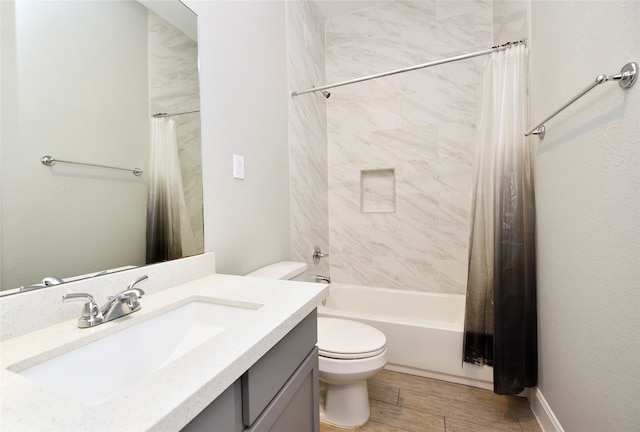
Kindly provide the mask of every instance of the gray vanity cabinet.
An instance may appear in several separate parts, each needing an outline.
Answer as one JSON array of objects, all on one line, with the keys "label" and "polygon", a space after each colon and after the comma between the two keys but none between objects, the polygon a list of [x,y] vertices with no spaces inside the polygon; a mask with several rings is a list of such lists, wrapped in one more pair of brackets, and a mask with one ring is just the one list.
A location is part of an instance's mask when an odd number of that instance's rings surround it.
[{"label": "gray vanity cabinet", "polygon": [[245,429],[242,423],[242,400],[240,378],[229,387],[215,400],[209,405],[188,424],[181,430],[184,432],[241,432]]},{"label": "gray vanity cabinet", "polygon": [[319,432],[319,400],[318,353],[315,345],[317,341],[317,315],[315,309],[288,334],[252,366],[233,384],[182,430],[190,432],[264,432]]}]

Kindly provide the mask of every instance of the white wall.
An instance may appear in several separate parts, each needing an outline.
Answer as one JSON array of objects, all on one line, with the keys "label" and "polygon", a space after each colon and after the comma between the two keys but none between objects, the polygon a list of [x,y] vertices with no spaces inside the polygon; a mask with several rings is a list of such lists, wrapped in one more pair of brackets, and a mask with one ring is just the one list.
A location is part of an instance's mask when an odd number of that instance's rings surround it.
[{"label": "white wall", "polygon": [[[202,138],[203,148],[203,189],[205,237],[205,251],[216,251],[216,268],[220,273],[243,274],[274,261],[290,259],[288,137],[287,114],[288,102],[285,3],[281,1],[206,2],[189,0],[184,2],[199,15],[199,36]],[[233,153],[245,156],[245,180],[232,179],[232,157]]]},{"label": "white wall", "polygon": [[[640,420],[640,84],[629,90],[622,90],[617,83],[605,83],[592,91],[547,124],[547,136],[539,145],[536,162],[536,185],[538,222],[539,334],[539,390],[565,431],[637,431]],[[585,87],[600,73],[615,74],[627,62],[640,60],[640,2],[634,1],[532,1],[531,8],[532,119],[539,120],[550,114]]]}]

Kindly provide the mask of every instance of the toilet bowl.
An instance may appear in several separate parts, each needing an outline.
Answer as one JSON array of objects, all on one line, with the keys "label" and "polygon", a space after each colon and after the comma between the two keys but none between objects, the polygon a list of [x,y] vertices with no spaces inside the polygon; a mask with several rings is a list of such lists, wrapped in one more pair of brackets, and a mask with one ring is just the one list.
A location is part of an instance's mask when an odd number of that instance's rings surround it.
[{"label": "toilet bowl", "polygon": [[[320,408],[320,420],[341,427],[357,427],[367,422],[370,412],[368,396],[367,381],[386,365],[388,358],[385,334],[366,324],[350,320],[324,317],[318,317],[319,377],[326,387],[324,403]],[[306,270],[306,264],[294,262],[280,262],[259,269],[246,276],[276,279],[292,279]]]},{"label": "toilet bowl", "polygon": [[326,384],[326,392],[323,409],[320,414],[322,421],[344,427],[355,427],[367,423],[370,413],[367,384],[367,380],[371,378],[384,367],[388,359],[385,335],[377,329],[359,322],[336,318],[318,317],[319,374],[320,380]]}]

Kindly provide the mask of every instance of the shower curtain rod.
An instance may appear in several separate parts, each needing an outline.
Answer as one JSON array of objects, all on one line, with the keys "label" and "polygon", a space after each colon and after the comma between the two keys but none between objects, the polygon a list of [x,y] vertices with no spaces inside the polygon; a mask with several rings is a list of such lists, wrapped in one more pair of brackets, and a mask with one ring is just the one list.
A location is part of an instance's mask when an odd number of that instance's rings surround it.
[{"label": "shower curtain rod", "polygon": [[315,87],[301,91],[294,91],[290,93],[292,97],[308,93],[320,91],[328,98],[331,95],[325,90],[342,86],[402,73],[421,69],[429,67],[448,63],[489,54],[493,52],[505,49],[511,46],[523,43],[526,44],[527,40],[519,40],[521,41],[510,42],[472,53],[464,54],[440,60],[420,64],[408,67],[371,75],[345,81],[333,84]]},{"label": "shower curtain rod", "polygon": [[193,110],[171,113],[159,113],[153,114],[154,119],[155,118],[159,118],[168,117],[186,114],[200,112],[200,109],[193,109]]}]

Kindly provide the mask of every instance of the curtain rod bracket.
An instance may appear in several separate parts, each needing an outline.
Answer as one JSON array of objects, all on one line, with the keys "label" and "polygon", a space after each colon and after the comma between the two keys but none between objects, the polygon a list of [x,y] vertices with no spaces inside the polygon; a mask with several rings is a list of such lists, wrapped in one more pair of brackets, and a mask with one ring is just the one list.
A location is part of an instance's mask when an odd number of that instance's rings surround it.
[{"label": "curtain rod bracket", "polygon": [[544,124],[540,126],[537,129],[530,133],[533,135],[537,135],[540,140],[544,139],[546,131],[546,128]]},{"label": "curtain rod bracket", "polygon": [[[621,69],[621,73],[613,77],[613,79],[619,79],[619,83],[620,87],[625,89],[630,88],[634,85],[637,79],[638,71],[638,64],[634,62],[629,62]],[[617,77],[620,76],[620,78]]]}]

